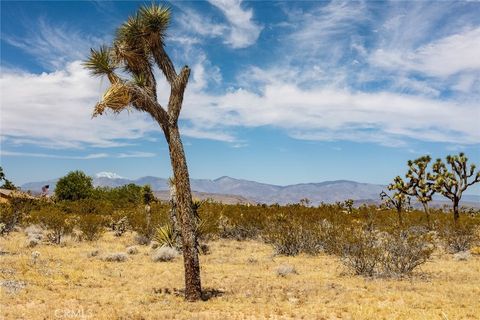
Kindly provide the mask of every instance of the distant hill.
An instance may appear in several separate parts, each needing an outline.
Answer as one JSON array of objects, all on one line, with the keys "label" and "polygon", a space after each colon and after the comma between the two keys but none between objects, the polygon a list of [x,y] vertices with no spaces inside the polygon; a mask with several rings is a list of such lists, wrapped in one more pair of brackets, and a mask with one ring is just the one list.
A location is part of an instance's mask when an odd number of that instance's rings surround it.
[{"label": "distant hill", "polygon": [[[322,202],[331,203],[352,199],[359,203],[378,203],[381,190],[386,190],[386,186],[345,180],[328,181],[317,183],[306,183],[283,186],[262,183],[224,176],[217,179],[191,179],[191,186],[198,198],[213,198],[220,201],[223,197],[225,203],[234,203],[251,202],[272,204],[277,203],[281,204],[296,203],[304,198],[308,198],[313,206]],[[94,186],[116,187],[132,183],[140,185],[150,184],[160,197],[168,199],[168,179],[149,176],[139,178],[134,180],[117,177],[100,176],[93,179]],[[21,186],[24,191],[30,190],[34,193],[39,193],[43,185],[49,184],[52,193],[58,179],[46,181],[27,183]],[[480,195],[464,195],[462,200],[466,203],[480,203]],[[434,201],[441,203],[443,198],[439,196]]]}]

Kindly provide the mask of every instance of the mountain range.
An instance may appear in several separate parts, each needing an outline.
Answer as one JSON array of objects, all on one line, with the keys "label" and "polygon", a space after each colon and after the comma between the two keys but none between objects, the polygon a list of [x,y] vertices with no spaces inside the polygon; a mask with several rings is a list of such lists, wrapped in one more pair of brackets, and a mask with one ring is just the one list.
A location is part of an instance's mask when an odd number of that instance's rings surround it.
[{"label": "mountain range", "polygon": [[[317,205],[322,202],[331,203],[352,199],[359,203],[369,203],[378,201],[380,192],[387,189],[385,185],[373,184],[344,180],[328,181],[317,183],[305,183],[282,186],[269,184],[223,176],[214,180],[208,179],[191,179],[191,186],[195,196],[199,198],[211,198],[228,203],[241,202],[264,203],[270,204],[275,203],[283,204],[296,203],[305,198],[309,199],[312,205]],[[132,183],[139,185],[149,184],[160,198],[167,198],[168,180],[163,178],[147,176],[132,180],[124,178],[114,174],[106,174],[102,173],[93,178],[93,186],[116,187]],[[27,183],[21,186],[22,190],[38,193],[44,185],[49,184],[50,190],[54,191],[57,179],[53,180]],[[463,202],[480,202],[480,195],[464,195]],[[442,198],[436,198],[441,203]]]}]

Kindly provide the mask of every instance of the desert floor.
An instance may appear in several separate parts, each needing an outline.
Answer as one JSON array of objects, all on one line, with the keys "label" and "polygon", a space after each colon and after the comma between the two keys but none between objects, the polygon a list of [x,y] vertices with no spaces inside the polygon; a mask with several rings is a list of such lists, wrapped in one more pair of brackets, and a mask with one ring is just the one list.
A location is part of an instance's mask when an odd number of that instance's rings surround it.
[{"label": "desert floor", "polygon": [[[67,241],[64,246],[41,244],[33,249],[25,246],[26,236],[18,231],[0,239],[0,282],[2,286],[0,305],[0,319],[480,319],[480,256],[472,256],[468,261],[456,261],[450,254],[438,253],[412,276],[406,279],[369,279],[349,274],[338,259],[328,255],[311,256],[303,255],[292,257],[274,256],[272,248],[259,242],[249,241],[242,242],[222,240],[210,242],[211,254],[201,256],[202,281],[209,300],[194,303],[185,302],[178,292],[183,286],[183,266],[181,256],[170,262],[151,262],[152,249],[146,246],[138,246],[139,254],[129,256],[127,262],[106,262],[99,259],[104,253],[121,252],[134,243],[132,233],[116,238],[108,232],[97,242],[81,242]],[[284,277],[277,275],[276,269],[282,265],[292,265],[297,272]],[[95,249],[99,249],[99,257],[87,256]]]}]

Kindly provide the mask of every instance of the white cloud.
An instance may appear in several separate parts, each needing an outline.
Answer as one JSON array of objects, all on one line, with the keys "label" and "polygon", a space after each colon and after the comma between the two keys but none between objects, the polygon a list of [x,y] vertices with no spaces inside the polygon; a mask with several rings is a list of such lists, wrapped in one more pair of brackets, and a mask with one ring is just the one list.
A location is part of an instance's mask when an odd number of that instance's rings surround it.
[{"label": "white cloud", "polygon": [[454,34],[429,43],[422,46],[413,51],[401,52],[403,51],[391,51],[379,49],[374,52],[370,59],[373,64],[388,69],[403,69],[420,72],[428,76],[439,77],[446,77],[454,75],[460,72],[480,71],[480,31],[480,27],[457,34]]},{"label": "white cloud", "polygon": [[406,139],[470,144],[479,143],[480,133],[477,128],[477,120],[480,115],[480,110],[477,104],[463,104],[453,101],[444,101],[403,94],[382,92],[378,93],[353,92],[345,89],[316,87],[305,90],[294,84],[281,83],[266,84],[260,92],[239,89],[222,95],[211,95],[194,92],[187,93],[184,111],[182,117],[201,128],[226,128],[271,126],[283,129],[295,138],[333,141],[337,140],[364,141],[396,146],[405,144]]},{"label": "white cloud", "polygon": [[258,38],[263,27],[257,24],[253,20],[253,9],[246,9],[242,8],[242,0],[209,0],[210,3],[222,11],[229,24],[228,32],[225,39],[225,42],[234,48],[245,48],[255,43]]},{"label": "white cloud", "polygon": [[227,23],[223,23],[215,21],[210,17],[198,13],[190,8],[182,6],[182,14],[177,17],[177,21],[181,27],[179,31],[181,35],[179,38],[174,37],[173,40],[185,44],[190,45],[198,43],[198,36],[209,38],[222,38],[227,45],[233,48],[245,48],[254,44],[257,40],[263,28],[253,21],[253,9],[242,9],[242,1],[238,0],[210,0],[209,2],[221,11],[225,18]]},{"label": "white cloud", "polygon": [[96,147],[107,147],[123,145],[143,137],[151,132],[158,132],[159,128],[148,116],[135,112],[91,118],[93,107],[100,97],[105,85],[101,87],[99,79],[92,78],[78,60],[67,64],[64,70],[40,74],[3,72],[0,79],[2,114],[2,125],[1,134],[9,141],[20,143],[33,143],[44,147],[55,148],[80,148],[85,144]]}]

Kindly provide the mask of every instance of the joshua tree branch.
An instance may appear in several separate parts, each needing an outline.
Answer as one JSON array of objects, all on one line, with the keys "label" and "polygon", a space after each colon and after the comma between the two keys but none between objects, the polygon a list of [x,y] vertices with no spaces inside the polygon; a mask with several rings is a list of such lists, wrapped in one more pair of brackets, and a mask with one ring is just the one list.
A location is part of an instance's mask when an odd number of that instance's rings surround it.
[{"label": "joshua tree branch", "polygon": [[171,60],[161,45],[159,45],[152,48],[152,52],[155,60],[159,68],[161,69],[165,76],[167,80],[172,86],[175,81],[177,77],[177,73],[176,72],[173,64]]},{"label": "joshua tree branch", "polygon": [[132,104],[137,108],[148,113],[161,125],[163,130],[168,130],[168,115],[164,108],[156,101],[142,88],[132,83],[129,83],[128,86],[130,93],[132,97]]},{"label": "joshua tree branch", "polygon": [[171,87],[171,92],[170,99],[168,105],[168,113],[170,121],[174,123],[177,123],[179,115],[181,110],[184,94],[185,89],[187,84],[190,73],[190,69],[188,66],[184,66],[179,74],[176,78]]}]

